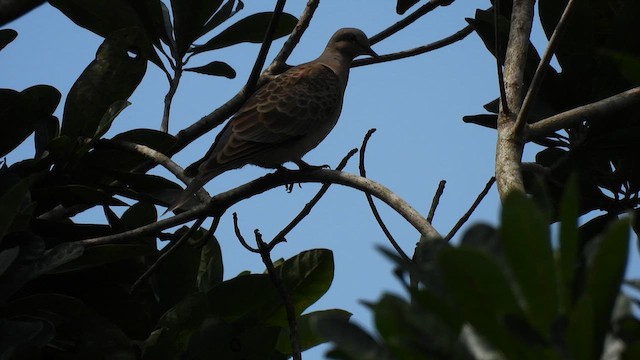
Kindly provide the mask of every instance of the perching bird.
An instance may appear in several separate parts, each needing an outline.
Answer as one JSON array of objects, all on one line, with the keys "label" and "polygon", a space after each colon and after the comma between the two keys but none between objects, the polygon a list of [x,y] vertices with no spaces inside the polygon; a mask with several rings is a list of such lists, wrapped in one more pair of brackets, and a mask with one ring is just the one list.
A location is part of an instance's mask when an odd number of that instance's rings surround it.
[{"label": "perching bird", "polygon": [[216,138],[214,143],[204,157],[186,168],[185,174],[194,178],[180,197],[167,211],[171,211],[185,204],[195,192],[210,180],[223,172],[250,164],[268,168],[280,168],[283,163],[291,161],[295,163],[302,169],[309,167],[302,159],[305,154],[317,146],[329,133],[335,125],[340,114],[351,62],[356,57],[360,55],[378,56],[370,47],[368,38],[360,29],[344,28],[337,31],[331,38],[322,54],[315,60],[289,69],[256,91],[226,125]]}]

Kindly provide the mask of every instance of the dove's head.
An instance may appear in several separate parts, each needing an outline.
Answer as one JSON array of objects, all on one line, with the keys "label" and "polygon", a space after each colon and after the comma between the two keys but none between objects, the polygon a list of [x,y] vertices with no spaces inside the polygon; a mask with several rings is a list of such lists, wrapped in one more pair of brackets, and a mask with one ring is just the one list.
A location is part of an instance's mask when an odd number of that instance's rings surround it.
[{"label": "dove's head", "polygon": [[327,45],[328,48],[333,48],[343,55],[351,59],[352,59],[360,55],[368,55],[376,57],[378,56],[371,48],[368,38],[361,30],[353,28],[343,28],[339,30],[332,36]]}]

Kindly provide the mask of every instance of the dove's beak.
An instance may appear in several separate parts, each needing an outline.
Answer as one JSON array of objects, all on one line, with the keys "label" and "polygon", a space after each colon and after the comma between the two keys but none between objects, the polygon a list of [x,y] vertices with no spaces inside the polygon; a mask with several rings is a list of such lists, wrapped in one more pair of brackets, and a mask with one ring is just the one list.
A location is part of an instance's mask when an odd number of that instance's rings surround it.
[{"label": "dove's beak", "polygon": [[374,50],[369,47],[365,53],[365,55],[370,55],[371,57],[378,58],[379,56]]}]

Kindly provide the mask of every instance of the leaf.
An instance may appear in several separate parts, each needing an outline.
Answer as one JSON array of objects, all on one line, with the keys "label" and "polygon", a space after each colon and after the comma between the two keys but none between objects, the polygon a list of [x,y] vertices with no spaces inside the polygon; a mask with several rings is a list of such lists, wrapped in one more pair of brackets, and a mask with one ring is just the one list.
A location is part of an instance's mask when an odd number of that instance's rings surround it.
[{"label": "leaf", "polygon": [[418,0],[397,0],[396,9],[396,13],[400,15],[404,14],[407,10],[420,1]]},{"label": "leaf", "polygon": [[203,27],[200,36],[204,35],[215,28],[234,15],[242,9],[241,2],[240,0],[235,12],[234,10],[235,0],[227,0],[227,2],[219,8],[219,9]]},{"label": "leaf", "polygon": [[0,32],[0,51],[5,48],[8,44],[15,40],[18,34],[15,30],[11,29],[1,29]]},{"label": "leaf", "polygon": [[201,35],[203,26],[220,6],[223,0],[171,0],[171,7],[173,12],[174,26],[174,30],[178,56],[181,58],[187,51],[193,42]]},{"label": "leaf", "polygon": [[31,350],[33,352],[37,351],[53,339],[55,332],[53,325],[48,321],[40,319],[22,319],[17,320],[0,319],[0,338],[3,340],[0,343],[0,358],[4,360],[7,359],[19,358],[23,356]]},{"label": "leaf", "polygon": [[120,113],[122,111],[132,103],[125,100],[119,100],[111,104],[101,119],[96,130],[94,137],[94,139],[100,139],[110,128],[112,123],[115,119]]},{"label": "leaf", "polygon": [[[245,42],[256,43],[261,43],[264,39],[264,35],[272,16],[272,12],[264,12],[251,15],[235,23],[202,45],[193,48],[193,53],[195,54],[216,49],[218,49]],[[282,13],[275,31],[273,39],[277,39],[290,33],[297,23],[297,18],[287,13]]]},{"label": "leaf", "polygon": [[82,256],[55,269],[54,273],[60,273],[85,269],[124,260],[153,254],[156,250],[147,245],[133,244],[111,244],[107,245],[100,245],[90,247],[84,250]]},{"label": "leaf", "polygon": [[578,197],[577,180],[574,175],[569,180],[565,187],[565,191],[560,206],[560,222],[558,238],[559,238],[559,263],[560,287],[561,302],[563,310],[569,309],[574,300],[571,290],[574,289],[579,251],[578,244],[579,238],[577,220],[578,222]]},{"label": "leaf", "polygon": [[[344,310],[338,309],[327,310],[317,311],[302,315],[297,319],[298,327],[299,344],[302,351],[304,351],[321,344],[328,342],[330,340],[315,331],[313,323],[314,324],[323,320],[324,319],[334,319],[342,321],[348,321],[352,314]],[[290,333],[286,327],[281,332],[276,349],[283,354],[291,354]]]},{"label": "leaf", "polygon": [[520,348],[505,327],[502,320],[507,314],[516,315],[522,314],[514,295],[505,276],[497,264],[486,255],[471,249],[457,248],[459,249],[447,249],[442,252],[439,258],[445,280],[454,302],[454,307],[463,319],[467,321],[488,341],[495,347],[503,352],[507,358],[522,358],[524,349]]},{"label": "leaf", "polygon": [[61,133],[73,139],[78,137],[91,138],[95,135],[103,117],[114,103],[120,101],[126,101],[141,81],[146,71],[146,55],[142,52],[144,36],[140,31],[133,28],[117,30],[108,36],[99,48],[96,57],[83,72],[71,88],[65,104]]},{"label": "leaf", "polygon": [[0,156],[4,156],[24,141],[36,128],[40,122],[48,121],[55,110],[60,100],[61,94],[57,89],[47,85],[37,85],[26,89],[19,93],[13,90],[5,89],[0,89],[0,123],[4,125],[3,131],[0,134]]},{"label": "leaf", "polygon": [[17,257],[19,253],[19,246],[15,246],[4,250],[0,252],[0,276],[8,269]]},{"label": "leaf", "polygon": [[599,244],[587,276],[586,292],[592,300],[594,319],[594,354],[599,354],[602,349],[603,343],[608,330],[613,308],[620,289],[626,267],[628,256],[629,234],[629,219],[614,222]]},{"label": "leaf", "polygon": [[592,299],[588,294],[584,294],[578,301],[569,315],[569,319],[566,332],[566,342],[573,359],[595,359],[600,357],[594,357],[594,349],[596,345],[594,343],[595,338],[594,327],[594,312]]},{"label": "leaf", "polygon": [[45,254],[34,264],[30,278],[33,278],[51,272],[61,266],[80,257],[84,251],[84,246],[76,243],[63,243],[45,252]]},{"label": "leaf", "polygon": [[509,263],[518,288],[520,289],[526,303],[525,311],[530,322],[534,324],[538,332],[546,337],[550,336],[551,325],[558,315],[558,298],[554,259],[548,232],[547,219],[535,204],[523,194],[519,192],[510,193],[504,202],[502,213],[501,230],[505,257]]},{"label": "leaf", "polygon": [[[329,288],[332,282],[334,273],[334,268],[333,255],[330,249],[314,249],[305,251],[287,260],[276,268],[278,275],[285,285],[288,291],[297,314],[301,314],[305,309],[317,301]],[[281,307],[278,313],[273,314],[267,322],[280,325],[286,325],[286,318],[284,308]]]},{"label": "leaf", "polygon": [[198,290],[205,293],[212,289],[216,285],[222,282],[223,278],[223,265],[221,249],[216,237],[211,237],[211,239],[202,247],[197,278]]},{"label": "leaf", "polygon": [[341,316],[331,317],[332,316],[315,319],[311,322],[311,326],[314,331],[324,338],[330,341],[342,352],[360,360],[376,360],[391,359],[384,349],[373,337],[360,327]]},{"label": "leaf", "polygon": [[85,205],[94,205],[99,204],[117,206],[123,206],[127,204],[115,198],[101,190],[93,187],[82,185],[66,185],[64,186],[58,186],[43,188],[37,188],[32,190],[32,196],[39,204],[44,203],[49,208],[59,204],[66,206],[76,205],[80,204]]},{"label": "leaf", "polygon": [[232,79],[236,77],[236,73],[234,69],[226,63],[218,61],[213,61],[205,65],[199,67],[185,68],[184,70],[208,75],[223,76],[227,78]]},{"label": "leaf", "polygon": [[23,205],[25,201],[25,197],[29,196],[29,180],[21,180],[6,191],[0,198],[0,240],[4,237],[6,233],[10,231],[13,222],[20,213],[20,209]]}]

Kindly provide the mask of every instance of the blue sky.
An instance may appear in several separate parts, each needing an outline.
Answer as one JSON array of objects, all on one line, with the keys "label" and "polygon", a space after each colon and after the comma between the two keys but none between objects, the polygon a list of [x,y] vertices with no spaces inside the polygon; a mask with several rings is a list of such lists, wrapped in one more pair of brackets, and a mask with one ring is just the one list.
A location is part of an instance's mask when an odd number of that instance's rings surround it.
[{"label": "blue sky", "polygon": [[[462,122],[462,116],[483,113],[482,105],[494,99],[498,94],[494,60],[474,33],[464,40],[449,47],[408,59],[356,68],[351,73],[342,114],[337,126],[324,142],[304,158],[308,163],[336,165],[351,148],[358,147],[368,128],[378,128],[368,146],[367,159],[368,177],[385,185],[426,215],[439,180],[447,180],[446,188],[433,224],[440,233],[446,234],[474,200],[493,173],[495,131]],[[273,258],[288,258],[306,249],[326,248],[333,249],[336,269],[334,283],[326,296],[309,310],[343,308],[353,313],[356,322],[371,328],[370,312],[359,301],[374,301],[385,291],[402,292],[392,273],[392,265],[376,250],[377,246],[390,247],[370,213],[364,196],[355,190],[333,186],[306,220],[273,252]],[[60,90],[64,97],[75,80],[94,57],[101,38],[77,26],[49,5],[45,5],[5,27],[18,30],[18,38],[0,53],[0,86],[20,90],[36,84],[49,84]],[[249,238],[254,228],[259,228],[266,240],[277,234],[317,191],[319,184],[305,184],[288,195],[282,187],[232,207],[222,220],[216,235],[223,248],[225,277],[229,278],[244,270],[262,272],[264,267],[259,257],[241,247],[233,234],[231,212],[237,212],[245,236]],[[170,132],[174,134],[216,108],[236,93],[245,82],[259,48],[257,44],[243,44],[194,57],[189,66],[203,65],[213,60],[226,61],[238,72],[235,80],[188,73],[183,78],[172,107]],[[308,30],[288,62],[294,65],[311,60],[319,54],[334,31],[342,27],[358,27],[371,36],[401,19],[395,12],[395,1],[325,0],[320,5]],[[473,17],[475,9],[489,7],[489,2],[456,1],[450,6],[438,9],[397,34],[373,46],[376,52],[384,54],[423,45],[452,34],[465,26],[465,17]],[[166,77],[151,63],[144,80],[130,99],[132,103],[116,120],[107,137],[134,128],[159,128],[164,96],[168,87]],[[392,233],[407,253],[412,253],[419,234],[399,216],[380,203],[379,208]],[[220,175],[205,187],[211,193],[221,192],[264,174],[269,170],[247,167]],[[174,156],[174,160],[184,166],[201,157],[215,136],[217,128]],[[495,224],[499,213],[499,202],[494,188],[473,215],[469,223],[486,222]],[[232,22],[255,12],[272,10],[273,2],[246,0],[244,9]],[[6,157],[9,164],[34,155],[30,140]],[[76,219],[80,222],[104,222],[101,209]],[[284,10],[298,17],[306,1],[290,1]],[[305,359],[321,359],[326,346],[305,353]],[[534,32],[534,44],[544,46],[545,40],[538,26]],[[345,170],[357,173],[357,161],[354,157]],[[268,62],[282,44],[281,40],[274,43]],[[531,160],[536,149],[528,147],[524,160]],[[172,176],[158,168],[157,174]],[[55,114],[62,117],[62,104]]]}]

